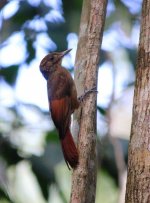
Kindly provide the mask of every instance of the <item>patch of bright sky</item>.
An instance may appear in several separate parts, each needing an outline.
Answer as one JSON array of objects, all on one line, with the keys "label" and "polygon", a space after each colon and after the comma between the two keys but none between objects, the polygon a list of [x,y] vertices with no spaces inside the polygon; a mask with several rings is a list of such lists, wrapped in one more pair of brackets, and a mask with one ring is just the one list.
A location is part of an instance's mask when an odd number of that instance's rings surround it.
[{"label": "patch of bright sky", "polygon": [[28,103],[35,104],[46,110],[48,110],[48,106],[47,91],[46,81],[42,76],[39,70],[39,65],[40,61],[36,60],[35,60],[31,62],[30,68],[27,68],[25,65],[21,67],[19,73],[16,84],[15,93],[18,100],[21,101]]},{"label": "patch of bright sky", "polygon": [[36,56],[38,60],[39,58],[39,60],[45,56],[45,55],[49,53],[45,50],[49,50],[53,51],[56,50],[57,46],[56,45],[50,38],[47,33],[43,32],[38,34],[37,33],[36,42],[35,41],[34,45],[36,49]]},{"label": "patch of bright sky", "polygon": [[0,101],[1,105],[6,106],[11,106],[15,104],[15,97],[11,87],[3,80],[1,80],[0,83]]},{"label": "patch of bright sky", "polygon": [[121,23],[119,22],[117,22],[113,24],[110,29],[105,32],[103,38],[102,45],[102,49],[108,51],[113,51],[117,49],[118,47],[123,46],[127,47],[128,48],[132,48],[136,45],[135,44],[137,45],[139,36],[139,26],[134,26],[134,36],[131,38],[126,35],[122,30],[121,27]]},{"label": "patch of bright sky", "polygon": [[139,23],[135,23],[132,29],[131,36],[131,40],[135,47],[139,46],[138,45],[139,38],[140,32],[139,33],[140,29],[140,24]]},{"label": "patch of bright sky", "polygon": [[107,6],[107,11],[106,16],[110,16],[113,11],[115,10],[115,6],[113,1],[111,0],[109,0]]},{"label": "patch of bright sky", "polygon": [[55,10],[51,10],[48,14],[45,15],[45,20],[53,23],[55,22],[60,23],[61,22],[65,22],[65,19],[64,18],[59,11]]},{"label": "patch of bright sky", "polygon": [[2,17],[2,12],[0,12],[0,31],[2,27],[3,18]]},{"label": "patch of bright sky", "polygon": [[14,15],[18,10],[19,8],[19,1],[17,0],[13,0],[9,2],[2,10],[2,12],[1,10],[4,19],[8,19]]},{"label": "patch of bright sky", "polygon": [[67,36],[68,49],[72,49],[70,53],[66,55],[66,58],[65,56],[62,62],[62,65],[65,67],[69,68],[74,66],[75,62],[76,51],[77,49],[78,37],[76,33],[69,33]]},{"label": "patch of bright sky", "polygon": [[35,7],[39,6],[39,5],[41,2],[41,0],[27,0],[29,4]]},{"label": "patch of bright sky", "polygon": [[43,18],[38,18],[37,16],[37,18],[26,22],[24,25],[25,26],[26,26],[31,29],[34,29],[36,31],[41,31],[39,32],[44,31],[48,30],[47,29],[47,26]]},{"label": "patch of bright sky", "polygon": [[104,32],[104,34],[102,44],[102,49],[106,51],[106,50],[108,51],[112,51],[118,47],[119,45],[118,38],[118,34],[116,30],[113,30],[111,29],[106,32]]},{"label": "patch of bright sky", "polygon": [[[9,66],[13,64],[18,64],[24,61],[26,56],[26,50],[24,40],[24,36],[23,32],[17,32],[13,34],[12,34],[7,41],[5,41],[4,45],[5,45],[0,51],[0,64],[3,66]],[[9,56],[9,61],[8,58],[8,54]]]},{"label": "patch of bright sky", "polygon": [[50,0],[44,0],[45,5],[49,6],[53,9],[49,11],[48,14],[45,15],[45,20],[50,21],[48,22],[56,23],[65,22],[65,20],[62,14],[63,14],[62,5],[62,1],[60,0],[54,0],[48,1]]},{"label": "patch of bright sky", "polygon": [[102,106],[107,107],[109,103],[111,94],[112,92],[112,75],[111,68],[112,64],[110,62],[106,62],[102,64],[101,68],[99,68],[98,77],[98,91],[97,104]]},{"label": "patch of bright sky", "polygon": [[54,9],[57,10],[62,11],[62,0],[44,0],[45,5],[49,6]]},{"label": "patch of bright sky", "polygon": [[142,0],[121,0],[129,9],[129,10],[132,14],[136,14],[137,13],[141,10],[142,4]]},{"label": "patch of bright sky", "polygon": [[[57,10],[62,11],[61,7],[62,9],[62,1],[60,0],[43,0],[44,4],[48,7],[52,7],[50,8]],[[41,2],[41,0],[26,0],[28,1],[30,5],[38,7],[36,6],[40,6],[39,5]]]},{"label": "patch of bright sky", "polygon": [[131,83],[134,82],[134,70],[131,63],[130,63],[128,53],[121,47],[117,49],[118,50],[113,52],[115,75],[115,98],[117,98],[121,96],[122,92],[126,86],[126,85]]}]

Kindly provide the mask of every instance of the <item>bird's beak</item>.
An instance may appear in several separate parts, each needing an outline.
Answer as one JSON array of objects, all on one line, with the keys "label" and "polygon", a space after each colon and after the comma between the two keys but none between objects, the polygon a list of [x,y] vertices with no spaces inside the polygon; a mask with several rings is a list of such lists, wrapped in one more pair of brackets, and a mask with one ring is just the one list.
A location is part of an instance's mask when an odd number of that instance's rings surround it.
[{"label": "bird's beak", "polygon": [[63,51],[61,57],[62,57],[69,53],[72,49],[68,49],[68,50]]}]

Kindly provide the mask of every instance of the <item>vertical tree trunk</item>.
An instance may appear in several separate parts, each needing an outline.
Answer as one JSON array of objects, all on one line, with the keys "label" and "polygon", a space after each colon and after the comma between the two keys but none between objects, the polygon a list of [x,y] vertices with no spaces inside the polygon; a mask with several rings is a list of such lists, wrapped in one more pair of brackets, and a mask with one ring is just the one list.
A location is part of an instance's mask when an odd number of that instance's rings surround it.
[{"label": "vertical tree trunk", "polygon": [[144,0],[143,2],[141,27],[139,47],[138,54],[138,60],[136,78],[134,98],[133,107],[133,114],[131,134],[129,148],[128,172],[127,184],[126,191],[126,203],[150,203],[150,0]]},{"label": "vertical tree trunk", "polygon": [[[96,104],[97,93],[90,93],[84,100],[82,106],[76,113],[74,117],[74,130],[73,134],[75,134],[75,130],[78,137],[79,163],[79,165],[75,171],[74,169],[72,180],[72,189],[70,203],[95,203],[96,177],[97,173],[96,154]],[[83,3],[79,36],[79,40],[76,58],[75,69],[75,79],[77,90],[79,95],[83,94],[84,90],[88,90],[97,85],[98,64],[99,58],[99,52],[101,45],[105,19],[107,0],[84,0]],[[81,129],[78,131],[79,127]]]}]

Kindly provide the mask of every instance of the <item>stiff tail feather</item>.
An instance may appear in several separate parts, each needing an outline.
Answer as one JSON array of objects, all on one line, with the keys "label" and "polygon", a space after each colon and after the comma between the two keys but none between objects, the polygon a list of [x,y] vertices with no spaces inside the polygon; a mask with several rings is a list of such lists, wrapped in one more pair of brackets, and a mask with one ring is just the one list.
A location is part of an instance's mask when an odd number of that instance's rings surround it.
[{"label": "stiff tail feather", "polygon": [[75,168],[77,166],[78,162],[78,152],[73,139],[71,134],[70,129],[68,129],[65,135],[61,140],[62,149],[66,163],[69,169],[70,169],[69,165],[70,166],[72,167],[70,168]]}]

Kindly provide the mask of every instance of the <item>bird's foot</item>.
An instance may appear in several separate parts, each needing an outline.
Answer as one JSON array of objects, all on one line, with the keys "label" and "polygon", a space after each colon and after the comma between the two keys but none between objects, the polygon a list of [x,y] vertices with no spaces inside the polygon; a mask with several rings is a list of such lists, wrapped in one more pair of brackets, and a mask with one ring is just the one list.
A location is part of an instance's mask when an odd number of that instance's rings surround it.
[{"label": "bird's foot", "polygon": [[85,91],[82,95],[78,97],[78,100],[79,102],[83,102],[84,98],[90,93],[94,92],[98,93],[97,88],[96,90],[96,86],[94,86],[94,87],[90,89]]}]

